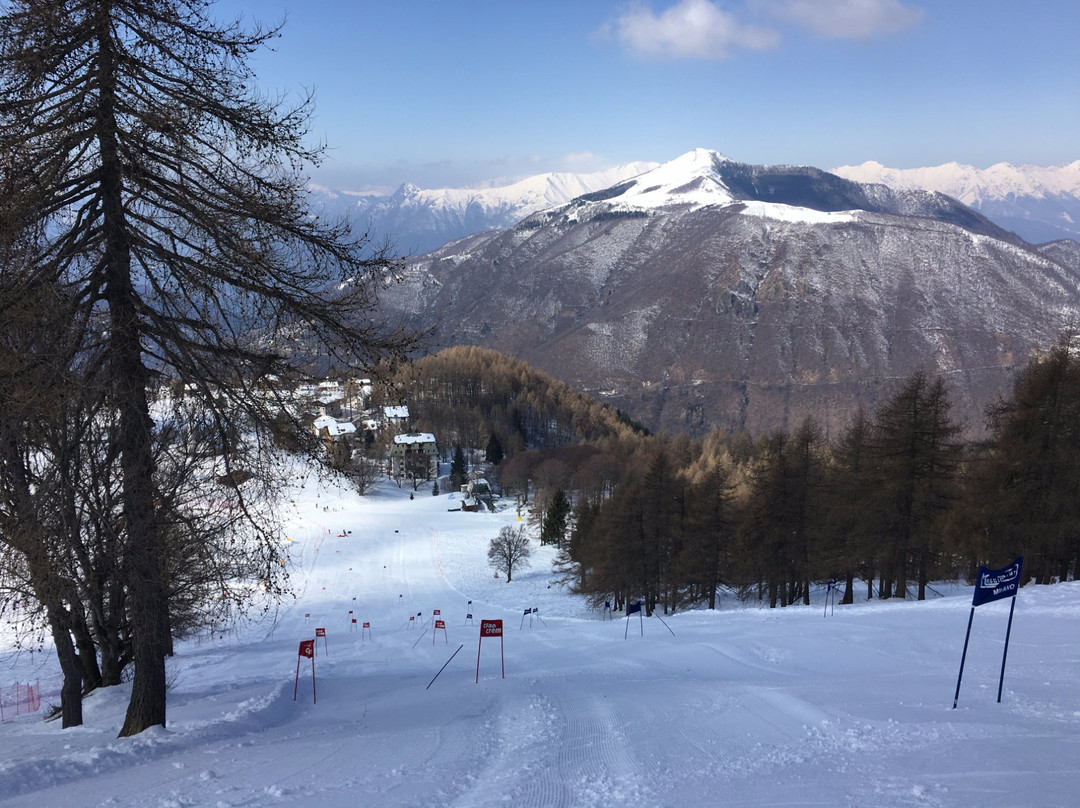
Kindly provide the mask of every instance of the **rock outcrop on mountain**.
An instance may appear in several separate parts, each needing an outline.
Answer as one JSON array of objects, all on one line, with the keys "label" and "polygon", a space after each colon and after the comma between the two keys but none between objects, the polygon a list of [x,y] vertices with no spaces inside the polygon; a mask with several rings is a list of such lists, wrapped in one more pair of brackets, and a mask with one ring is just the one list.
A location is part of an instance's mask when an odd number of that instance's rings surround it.
[{"label": "rock outcrop on mountain", "polygon": [[871,407],[917,368],[944,375],[953,389],[957,413],[974,433],[982,429],[982,409],[1007,388],[1013,370],[1055,337],[1080,312],[1080,284],[1068,248],[1038,250],[946,195],[856,183],[813,168],[748,166],[700,148],[640,176],[534,214],[505,232],[477,234],[444,246],[410,265],[404,282],[392,288],[383,303],[419,325],[437,324],[437,344],[478,344],[510,354],[614,404],[652,429],[698,433],[719,428],[760,433],[793,426],[812,415],[831,433],[843,427],[857,406]]}]

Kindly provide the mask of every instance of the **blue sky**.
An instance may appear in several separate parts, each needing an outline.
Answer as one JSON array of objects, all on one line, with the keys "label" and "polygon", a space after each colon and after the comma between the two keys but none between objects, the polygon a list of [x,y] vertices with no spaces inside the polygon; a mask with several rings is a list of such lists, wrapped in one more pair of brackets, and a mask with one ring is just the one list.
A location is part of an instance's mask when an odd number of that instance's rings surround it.
[{"label": "blue sky", "polygon": [[274,93],[316,90],[312,135],[329,146],[326,163],[312,172],[313,180],[339,189],[394,188],[405,180],[430,189],[553,171],[592,171],[635,160],[667,161],[697,146],[714,149],[748,163],[795,163],[828,168],[872,159],[900,169],[956,161],[983,168],[997,162],[1048,165],[1080,160],[1080,4],[1072,0],[678,0],[502,0],[219,0],[215,15],[286,23],[273,52],[260,53],[253,63],[263,88]]}]

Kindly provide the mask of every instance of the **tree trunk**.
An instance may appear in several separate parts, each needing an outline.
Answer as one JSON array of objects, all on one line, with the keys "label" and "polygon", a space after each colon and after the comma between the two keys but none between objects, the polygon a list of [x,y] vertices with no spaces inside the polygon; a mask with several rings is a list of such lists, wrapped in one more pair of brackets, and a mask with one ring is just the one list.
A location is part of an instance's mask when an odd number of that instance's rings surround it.
[{"label": "tree trunk", "polygon": [[841,605],[849,605],[854,603],[854,574],[849,571],[846,577],[844,593],[841,600]]},{"label": "tree trunk", "polygon": [[82,667],[69,632],[64,626],[65,621],[61,615],[57,613],[58,607],[50,604],[47,608],[48,618],[57,656],[63,675],[63,683],[61,689],[61,710],[62,728],[79,726],[83,724],[82,709]]},{"label": "tree trunk", "polygon": [[102,680],[100,669],[97,662],[97,653],[93,638],[86,622],[86,616],[79,603],[75,600],[72,604],[71,624],[71,632],[73,636],[81,670],[82,688],[84,693],[88,692],[101,686]]},{"label": "tree trunk", "polygon": [[125,576],[129,585],[134,668],[131,698],[120,738],[166,723],[165,655],[168,647],[168,597],[164,579],[162,538],[156,523],[153,490],[152,422],[150,418],[147,392],[148,372],[142,361],[142,343],[131,270],[131,241],[124,207],[123,174],[117,142],[118,126],[114,102],[116,67],[112,41],[110,9],[103,3],[98,17],[99,73],[100,98],[96,125],[101,165],[99,177],[105,245],[103,267],[105,284],[104,293],[110,317],[109,350],[111,379],[120,420],[118,436],[122,474],[123,509],[127,541]]}]

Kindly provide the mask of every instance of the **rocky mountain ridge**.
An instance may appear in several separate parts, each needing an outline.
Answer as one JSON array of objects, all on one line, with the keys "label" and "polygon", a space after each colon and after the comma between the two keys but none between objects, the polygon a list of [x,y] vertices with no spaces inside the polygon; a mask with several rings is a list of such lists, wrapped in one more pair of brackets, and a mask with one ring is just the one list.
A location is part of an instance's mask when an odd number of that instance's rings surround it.
[{"label": "rocky mountain ridge", "polygon": [[1080,286],[1068,256],[1039,251],[946,195],[857,183],[814,168],[750,166],[700,148],[654,170],[537,213],[504,232],[475,234],[419,258],[384,301],[388,308],[420,325],[438,324],[437,344],[478,344],[508,353],[615,404],[653,429],[698,433],[717,428],[758,432],[793,426],[810,414],[831,431],[843,427],[856,406],[871,406],[917,367],[950,379],[960,414],[973,432],[982,429],[982,409],[1007,386],[1012,371],[1080,314]]}]

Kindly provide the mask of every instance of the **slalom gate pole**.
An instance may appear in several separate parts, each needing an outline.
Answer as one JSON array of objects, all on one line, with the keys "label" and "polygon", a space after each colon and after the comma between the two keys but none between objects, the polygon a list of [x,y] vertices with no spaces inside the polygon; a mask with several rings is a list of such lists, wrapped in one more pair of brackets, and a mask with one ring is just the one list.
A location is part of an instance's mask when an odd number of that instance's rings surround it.
[{"label": "slalom gate pole", "polygon": [[964,668],[972,624],[975,611],[975,607],[971,606],[969,617],[958,677],[952,708],[956,710],[961,685],[961,681]]},{"label": "slalom gate pole", "polygon": [[412,647],[414,650],[416,646],[417,646],[419,642],[426,634],[426,630],[423,630],[420,634],[417,639],[414,643]]},{"label": "slalom gate pole", "polygon": [[668,624],[664,621],[654,612],[654,616],[666,627],[673,636],[675,636],[675,634]]},{"label": "slalom gate pole", "polygon": [[463,648],[463,643],[451,656],[443,666],[439,670],[425,689],[429,689],[430,687],[442,672],[449,664],[459,651]]},{"label": "slalom gate pole", "polygon": [[997,703],[1001,703],[1004,676],[1010,636],[1016,599],[1016,596],[1014,595],[1011,603],[1004,648],[997,696]]}]

